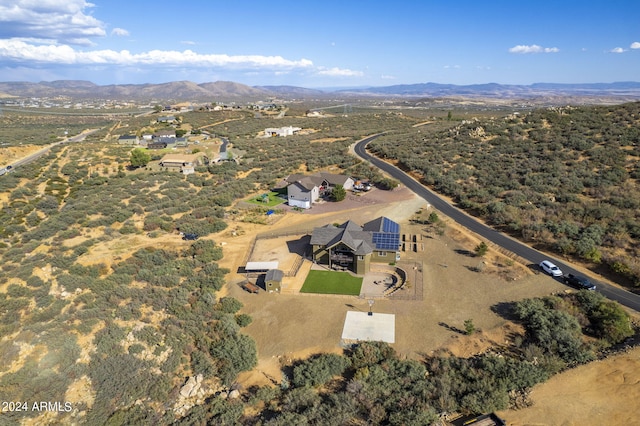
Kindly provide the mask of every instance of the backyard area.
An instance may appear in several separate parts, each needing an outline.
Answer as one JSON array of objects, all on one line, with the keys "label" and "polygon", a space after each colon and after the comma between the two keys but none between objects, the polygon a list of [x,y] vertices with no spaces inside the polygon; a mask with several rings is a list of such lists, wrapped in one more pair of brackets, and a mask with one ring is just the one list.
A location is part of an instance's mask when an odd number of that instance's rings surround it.
[{"label": "backyard area", "polygon": [[246,202],[257,205],[262,206],[269,207],[273,207],[283,203],[287,200],[279,196],[278,192],[268,192],[260,195],[251,197],[250,199],[246,200]]},{"label": "backyard area", "polygon": [[362,283],[362,278],[353,276],[347,272],[323,271],[311,270],[308,275],[300,291],[302,293],[335,294],[352,295],[356,296],[360,294]]}]

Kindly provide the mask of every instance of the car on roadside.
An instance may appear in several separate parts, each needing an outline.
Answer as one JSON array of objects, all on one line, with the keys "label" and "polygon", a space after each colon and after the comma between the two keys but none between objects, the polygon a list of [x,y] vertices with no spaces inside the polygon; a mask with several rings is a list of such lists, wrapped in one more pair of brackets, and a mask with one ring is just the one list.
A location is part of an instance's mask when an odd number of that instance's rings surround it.
[{"label": "car on roadside", "polygon": [[586,278],[587,277],[577,276],[572,274],[568,274],[563,277],[564,283],[578,289],[581,289],[594,291],[597,287]]},{"label": "car on roadside", "polygon": [[182,235],[182,239],[185,240],[196,240],[199,238],[198,234],[192,233],[185,233]]},{"label": "car on roadside", "polygon": [[542,269],[541,270],[550,275],[555,277],[559,277],[563,276],[563,274],[561,270],[554,264],[551,261],[547,260],[543,260],[538,266]]}]

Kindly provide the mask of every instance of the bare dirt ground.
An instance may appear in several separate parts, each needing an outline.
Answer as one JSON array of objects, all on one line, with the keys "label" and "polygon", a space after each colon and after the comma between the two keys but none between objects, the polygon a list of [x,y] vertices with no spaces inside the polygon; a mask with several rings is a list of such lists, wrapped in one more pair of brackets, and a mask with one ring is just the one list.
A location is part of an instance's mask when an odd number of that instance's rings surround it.
[{"label": "bare dirt ground", "polygon": [[[326,203],[303,213],[287,212],[275,223],[268,226],[251,225],[252,229],[225,245],[225,265],[235,271],[247,254],[243,250],[255,232],[306,229],[351,219],[361,224],[382,214],[401,223],[401,233],[423,234],[424,251],[402,253],[402,261],[421,262],[423,270],[423,300],[376,300],[372,311],[396,314],[396,343],[392,345],[401,357],[417,359],[443,349],[457,356],[472,356],[494,346],[508,345],[516,334],[522,333],[520,327],[506,320],[492,310],[497,304],[570,290],[553,279],[491,251],[485,257],[486,267],[483,272],[473,272],[481,260],[469,254],[481,240],[449,221],[444,235],[426,231],[425,226],[409,223],[410,216],[427,205],[404,188],[390,193],[381,191],[350,199],[343,204]],[[226,290],[244,304],[243,312],[249,313],[254,320],[244,331],[257,341],[259,360],[257,368],[240,376],[239,381],[243,386],[274,384],[281,380],[281,365],[320,352],[342,353],[340,338],[346,314],[349,310],[368,311],[367,300],[346,296],[329,296],[294,294],[250,294],[230,283]],[[640,348],[561,374],[534,389],[532,399],[535,405],[524,410],[500,412],[510,425],[552,425],[633,424],[638,415],[637,400],[640,395]],[[479,331],[470,337],[460,333],[466,319],[471,319]],[[231,283],[242,281],[244,276],[231,274]],[[303,267],[298,274],[305,276],[307,269]]]},{"label": "bare dirt ground", "polygon": [[[12,165],[12,163],[25,157],[39,150],[43,149],[43,146],[31,145],[20,145],[22,146],[0,147],[0,168],[6,167],[8,165]],[[8,192],[0,192],[0,204],[3,203],[8,202],[10,193]]]},{"label": "bare dirt ground", "polygon": [[535,387],[531,395],[534,405],[526,409],[505,411],[498,413],[501,417],[508,420],[508,424],[513,426],[536,425],[560,425],[564,426],[601,425],[630,425],[639,424],[640,408],[638,401],[640,394],[640,348],[635,348],[627,352],[614,356],[603,361],[594,362],[555,376],[545,383]]},{"label": "bare dirt ground", "polygon": [[17,160],[21,159],[43,148],[43,146],[33,145],[23,145],[19,146],[0,147],[0,166],[4,166],[9,165],[13,162]]}]

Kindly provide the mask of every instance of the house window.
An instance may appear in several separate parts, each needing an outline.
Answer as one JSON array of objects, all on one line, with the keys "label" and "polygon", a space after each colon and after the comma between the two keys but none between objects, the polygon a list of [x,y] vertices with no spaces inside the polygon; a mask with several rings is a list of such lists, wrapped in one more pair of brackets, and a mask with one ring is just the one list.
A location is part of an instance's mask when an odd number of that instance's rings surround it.
[{"label": "house window", "polygon": [[364,261],[364,257],[363,255],[359,255],[357,256],[358,260],[362,261],[363,259]]},{"label": "house window", "polygon": [[378,253],[379,258],[380,257],[386,257],[387,253],[388,252],[380,251]]}]

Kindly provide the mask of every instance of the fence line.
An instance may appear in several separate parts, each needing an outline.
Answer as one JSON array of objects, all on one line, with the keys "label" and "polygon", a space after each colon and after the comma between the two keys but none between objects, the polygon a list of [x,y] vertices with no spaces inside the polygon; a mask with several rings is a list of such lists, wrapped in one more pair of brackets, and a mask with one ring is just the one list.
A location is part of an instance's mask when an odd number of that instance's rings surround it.
[{"label": "fence line", "polygon": [[255,238],[258,239],[268,239],[279,238],[284,236],[299,235],[311,235],[313,231],[309,229],[296,229],[298,230],[293,230],[277,232],[268,232],[257,234]]},{"label": "fence line", "polygon": [[304,257],[298,255],[294,264],[287,273],[283,274],[287,277],[295,277],[300,269],[304,261]]}]

